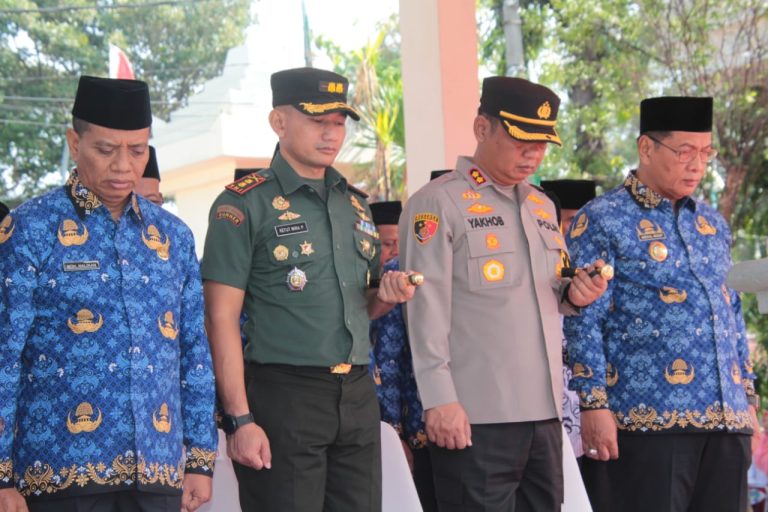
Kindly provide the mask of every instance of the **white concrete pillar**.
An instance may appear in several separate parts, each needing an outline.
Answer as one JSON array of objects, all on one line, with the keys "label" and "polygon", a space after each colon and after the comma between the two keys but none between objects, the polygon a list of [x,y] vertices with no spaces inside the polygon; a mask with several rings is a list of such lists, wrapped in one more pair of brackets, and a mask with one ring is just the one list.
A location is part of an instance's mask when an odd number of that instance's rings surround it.
[{"label": "white concrete pillar", "polygon": [[407,189],[409,196],[428,181],[430,170],[454,167],[458,155],[470,155],[474,152],[475,142],[472,130],[472,124],[479,105],[479,88],[477,54],[477,30],[475,14],[475,0],[400,0],[400,19],[407,169]]}]

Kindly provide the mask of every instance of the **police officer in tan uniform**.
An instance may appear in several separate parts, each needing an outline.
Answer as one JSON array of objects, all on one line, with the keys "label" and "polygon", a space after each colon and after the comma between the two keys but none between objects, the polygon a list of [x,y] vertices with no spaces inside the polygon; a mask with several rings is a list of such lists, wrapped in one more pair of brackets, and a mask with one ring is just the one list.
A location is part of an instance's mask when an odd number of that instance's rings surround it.
[{"label": "police officer in tan uniform", "polygon": [[568,262],[565,244],[558,228],[555,207],[544,193],[524,181],[537,170],[549,143],[561,144],[555,128],[559,98],[545,87],[518,78],[494,77],[484,80],[479,112],[473,126],[478,146],[473,157],[459,157],[455,171],[430,182],[410,199],[400,220],[401,257],[405,268],[418,268],[426,277],[421,289],[407,306],[407,320],[417,381],[423,404],[440,511],[559,511],[563,495],[562,472],[562,430],[560,424],[562,387],[561,330],[560,314],[574,314],[600,296],[608,286],[604,278],[581,271],[573,280],[558,280],[558,269]]}]

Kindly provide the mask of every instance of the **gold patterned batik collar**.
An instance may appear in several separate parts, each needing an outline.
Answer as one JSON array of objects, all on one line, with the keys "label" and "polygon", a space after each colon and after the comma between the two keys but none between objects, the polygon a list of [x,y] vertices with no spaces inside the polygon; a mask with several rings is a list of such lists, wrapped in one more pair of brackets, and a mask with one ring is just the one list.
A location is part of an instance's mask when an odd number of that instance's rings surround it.
[{"label": "gold patterned batik collar", "polygon": [[624,186],[636,202],[641,206],[648,209],[652,209],[657,207],[661,204],[663,197],[642,183],[637,177],[635,171],[631,171],[627,176],[624,182]]},{"label": "gold patterned batik collar", "polygon": [[90,215],[97,208],[102,204],[95,194],[82,184],[76,171],[72,171],[65,185],[68,196],[73,204],[80,218],[84,219],[86,215]]}]

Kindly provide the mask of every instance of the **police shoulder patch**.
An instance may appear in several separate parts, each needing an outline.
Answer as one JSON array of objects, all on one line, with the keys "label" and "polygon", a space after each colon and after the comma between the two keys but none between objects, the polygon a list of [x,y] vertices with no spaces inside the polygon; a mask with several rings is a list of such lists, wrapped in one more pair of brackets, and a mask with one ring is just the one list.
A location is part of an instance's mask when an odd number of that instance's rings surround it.
[{"label": "police shoulder patch", "polygon": [[225,188],[240,195],[244,195],[247,192],[267,181],[265,177],[259,174],[252,173],[232,183],[228,184]]},{"label": "police shoulder patch", "polygon": [[426,244],[437,232],[439,225],[439,217],[432,213],[419,213],[414,216],[413,227],[413,233],[417,241],[421,244]]}]

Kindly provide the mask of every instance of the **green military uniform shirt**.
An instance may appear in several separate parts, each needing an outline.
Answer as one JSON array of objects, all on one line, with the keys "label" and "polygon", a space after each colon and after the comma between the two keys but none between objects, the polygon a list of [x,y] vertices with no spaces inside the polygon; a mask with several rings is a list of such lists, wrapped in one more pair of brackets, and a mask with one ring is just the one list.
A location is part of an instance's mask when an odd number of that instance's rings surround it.
[{"label": "green military uniform shirt", "polygon": [[379,267],[379,240],[363,196],[348,186],[345,178],[332,167],[327,168],[325,176],[326,198],[322,198],[278,153],[270,167],[228,185],[212,206],[201,269],[203,278],[245,290],[244,308],[247,318],[244,328],[246,340],[245,361],[310,366],[330,366],[340,363],[369,364],[368,319],[366,305],[367,282]]}]

